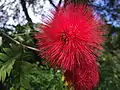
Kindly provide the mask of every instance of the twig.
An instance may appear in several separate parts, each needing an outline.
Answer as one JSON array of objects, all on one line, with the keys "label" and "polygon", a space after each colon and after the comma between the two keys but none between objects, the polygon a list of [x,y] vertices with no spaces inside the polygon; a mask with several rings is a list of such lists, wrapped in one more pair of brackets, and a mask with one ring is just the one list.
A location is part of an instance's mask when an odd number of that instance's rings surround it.
[{"label": "twig", "polygon": [[22,44],[21,43],[22,46],[35,51],[39,52],[40,50],[33,47]]},{"label": "twig", "polygon": [[19,45],[21,45],[26,48],[36,51],[38,51],[40,50],[33,47],[25,45],[14,39],[10,37],[10,36],[3,32],[1,32],[3,36],[7,37],[8,38],[12,41]]},{"label": "twig", "polygon": [[[13,34],[16,36],[22,36],[26,34],[27,33],[22,33],[18,34]],[[29,34],[36,33],[34,32],[30,32]]]},{"label": "twig", "polygon": [[62,0],[59,0],[59,2],[57,6],[60,7],[60,6],[62,2]]},{"label": "twig", "polygon": [[52,0],[49,0],[50,4],[56,9],[57,9],[57,7],[53,2]]},{"label": "twig", "polygon": [[33,23],[28,13],[26,6],[26,4],[25,0],[21,0],[21,4],[24,12],[27,20],[28,20],[28,24],[29,24],[31,29],[35,29],[33,27]]}]

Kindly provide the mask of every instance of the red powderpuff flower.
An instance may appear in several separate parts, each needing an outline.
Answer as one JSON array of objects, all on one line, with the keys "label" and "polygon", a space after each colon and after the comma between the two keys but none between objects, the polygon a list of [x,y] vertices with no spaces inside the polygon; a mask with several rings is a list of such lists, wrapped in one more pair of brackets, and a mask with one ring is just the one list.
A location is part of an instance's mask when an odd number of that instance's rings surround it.
[{"label": "red powderpuff flower", "polygon": [[73,83],[75,90],[92,90],[92,88],[96,87],[99,81],[99,74],[97,68],[96,69],[93,65],[93,68],[90,67],[89,69],[89,67],[83,70],[82,70],[79,68],[76,69],[74,73],[74,77],[73,75],[74,79],[74,82]]},{"label": "red powderpuff flower", "polygon": [[65,8],[59,8],[59,11],[56,11],[52,12],[53,16],[54,17],[50,17],[48,21],[44,22],[47,23],[41,27],[43,28],[39,28],[43,31],[37,33],[36,36],[36,38],[38,41],[37,45],[40,52],[41,57],[46,59],[47,62],[49,62],[51,66],[56,66],[63,69],[68,70],[72,70],[76,67],[74,66],[82,67],[86,67],[95,62],[96,62],[96,57],[99,53],[98,54],[98,50],[103,50],[102,45],[104,41],[104,37],[102,36],[105,32],[102,30],[102,26],[104,26],[105,25],[103,21],[99,19],[98,20],[98,15],[94,15],[94,10],[90,7],[85,4],[81,4],[77,5],[70,4]]},{"label": "red powderpuff flower", "polygon": [[69,84],[73,83],[71,84],[74,86],[75,90],[91,90],[91,89],[96,87],[99,81],[99,77],[98,68],[96,64],[94,64],[92,65],[88,67],[88,66],[81,68],[82,67],[77,67],[72,71],[68,71],[68,70],[64,73],[65,79],[68,83]]},{"label": "red powderpuff flower", "polygon": [[[96,87],[99,81],[99,76],[97,63],[95,62],[92,63],[88,65],[87,63],[83,63],[81,66],[77,66],[74,68],[75,69],[71,71],[67,70],[64,72],[65,79],[68,83],[69,84],[73,83],[71,84],[74,86],[75,90],[90,90],[95,87]],[[95,56],[91,56],[92,59],[97,59],[93,57]]]}]

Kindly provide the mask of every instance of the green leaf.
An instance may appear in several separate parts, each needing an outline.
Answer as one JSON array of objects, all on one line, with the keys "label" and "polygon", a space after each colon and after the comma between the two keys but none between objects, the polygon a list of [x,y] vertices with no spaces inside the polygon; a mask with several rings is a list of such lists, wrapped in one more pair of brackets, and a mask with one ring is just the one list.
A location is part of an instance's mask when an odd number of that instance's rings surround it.
[{"label": "green leaf", "polygon": [[3,83],[6,77],[6,72],[1,70],[0,71],[0,75],[2,83]]},{"label": "green leaf", "polygon": [[25,88],[21,87],[20,86],[20,90],[25,90]]},{"label": "green leaf", "polygon": [[15,88],[13,87],[11,87],[10,90],[15,90]]},{"label": "green leaf", "polygon": [[5,61],[9,60],[9,58],[6,54],[2,53],[0,53],[0,60]]},{"label": "green leaf", "polygon": [[11,52],[11,49],[9,48],[3,48],[3,50],[8,56]]},{"label": "green leaf", "polygon": [[5,82],[6,74],[9,76],[11,71],[13,68],[13,66],[15,62],[15,60],[8,60],[8,61],[4,63],[0,69],[0,82],[1,80],[3,84],[4,80]]}]

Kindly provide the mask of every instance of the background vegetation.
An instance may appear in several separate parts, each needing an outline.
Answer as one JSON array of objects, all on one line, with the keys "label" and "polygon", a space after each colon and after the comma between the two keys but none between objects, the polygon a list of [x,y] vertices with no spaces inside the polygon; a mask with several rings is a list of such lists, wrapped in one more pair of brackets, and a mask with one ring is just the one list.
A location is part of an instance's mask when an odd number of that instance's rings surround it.
[{"label": "background vegetation", "polygon": [[[56,4],[51,0],[0,0],[0,90],[67,90],[67,87],[64,80],[62,80],[62,72],[59,70],[55,70],[52,68],[50,68],[48,64],[44,64],[44,60],[39,57],[38,58],[37,50],[35,46],[34,32],[35,33],[36,32],[36,28],[35,27],[39,24],[37,23],[32,23],[35,22],[31,19],[31,15],[32,14],[28,13],[28,8],[30,7],[35,15],[39,15],[44,16],[44,12],[42,11],[46,2],[50,2],[51,5],[55,8],[56,8]],[[98,60],[99,61],[100,71],[100,82],[97,88],[97,90],[120,90],[120,30],[120,0],[71,0],[72,3],[81,3],[81,1],[88,4],[93,6],[96,10],[96,13],[99,13],[105,20],[109,27],[109,31],[108,38],[104,46],[105,50]],[[59,0],[58,6],[59,4],[60,6],[63,1]],[[41,5],[41,1],[45,2]]]}]

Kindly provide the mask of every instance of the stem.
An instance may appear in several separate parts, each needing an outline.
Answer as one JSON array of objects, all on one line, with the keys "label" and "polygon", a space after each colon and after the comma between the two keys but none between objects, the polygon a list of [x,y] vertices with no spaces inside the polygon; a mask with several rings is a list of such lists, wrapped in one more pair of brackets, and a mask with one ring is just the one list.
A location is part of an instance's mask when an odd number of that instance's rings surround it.
[{"label": "stem", "polygon": [[8,38],[12,41],[19,45],[21,45],[26,48],[30,49],[31,50],[38,51],[40,50],[33,47],[25,45],[16,40],[12,38],[8,35],[3,32],[1,32],[2,34],[3,35]]}]

